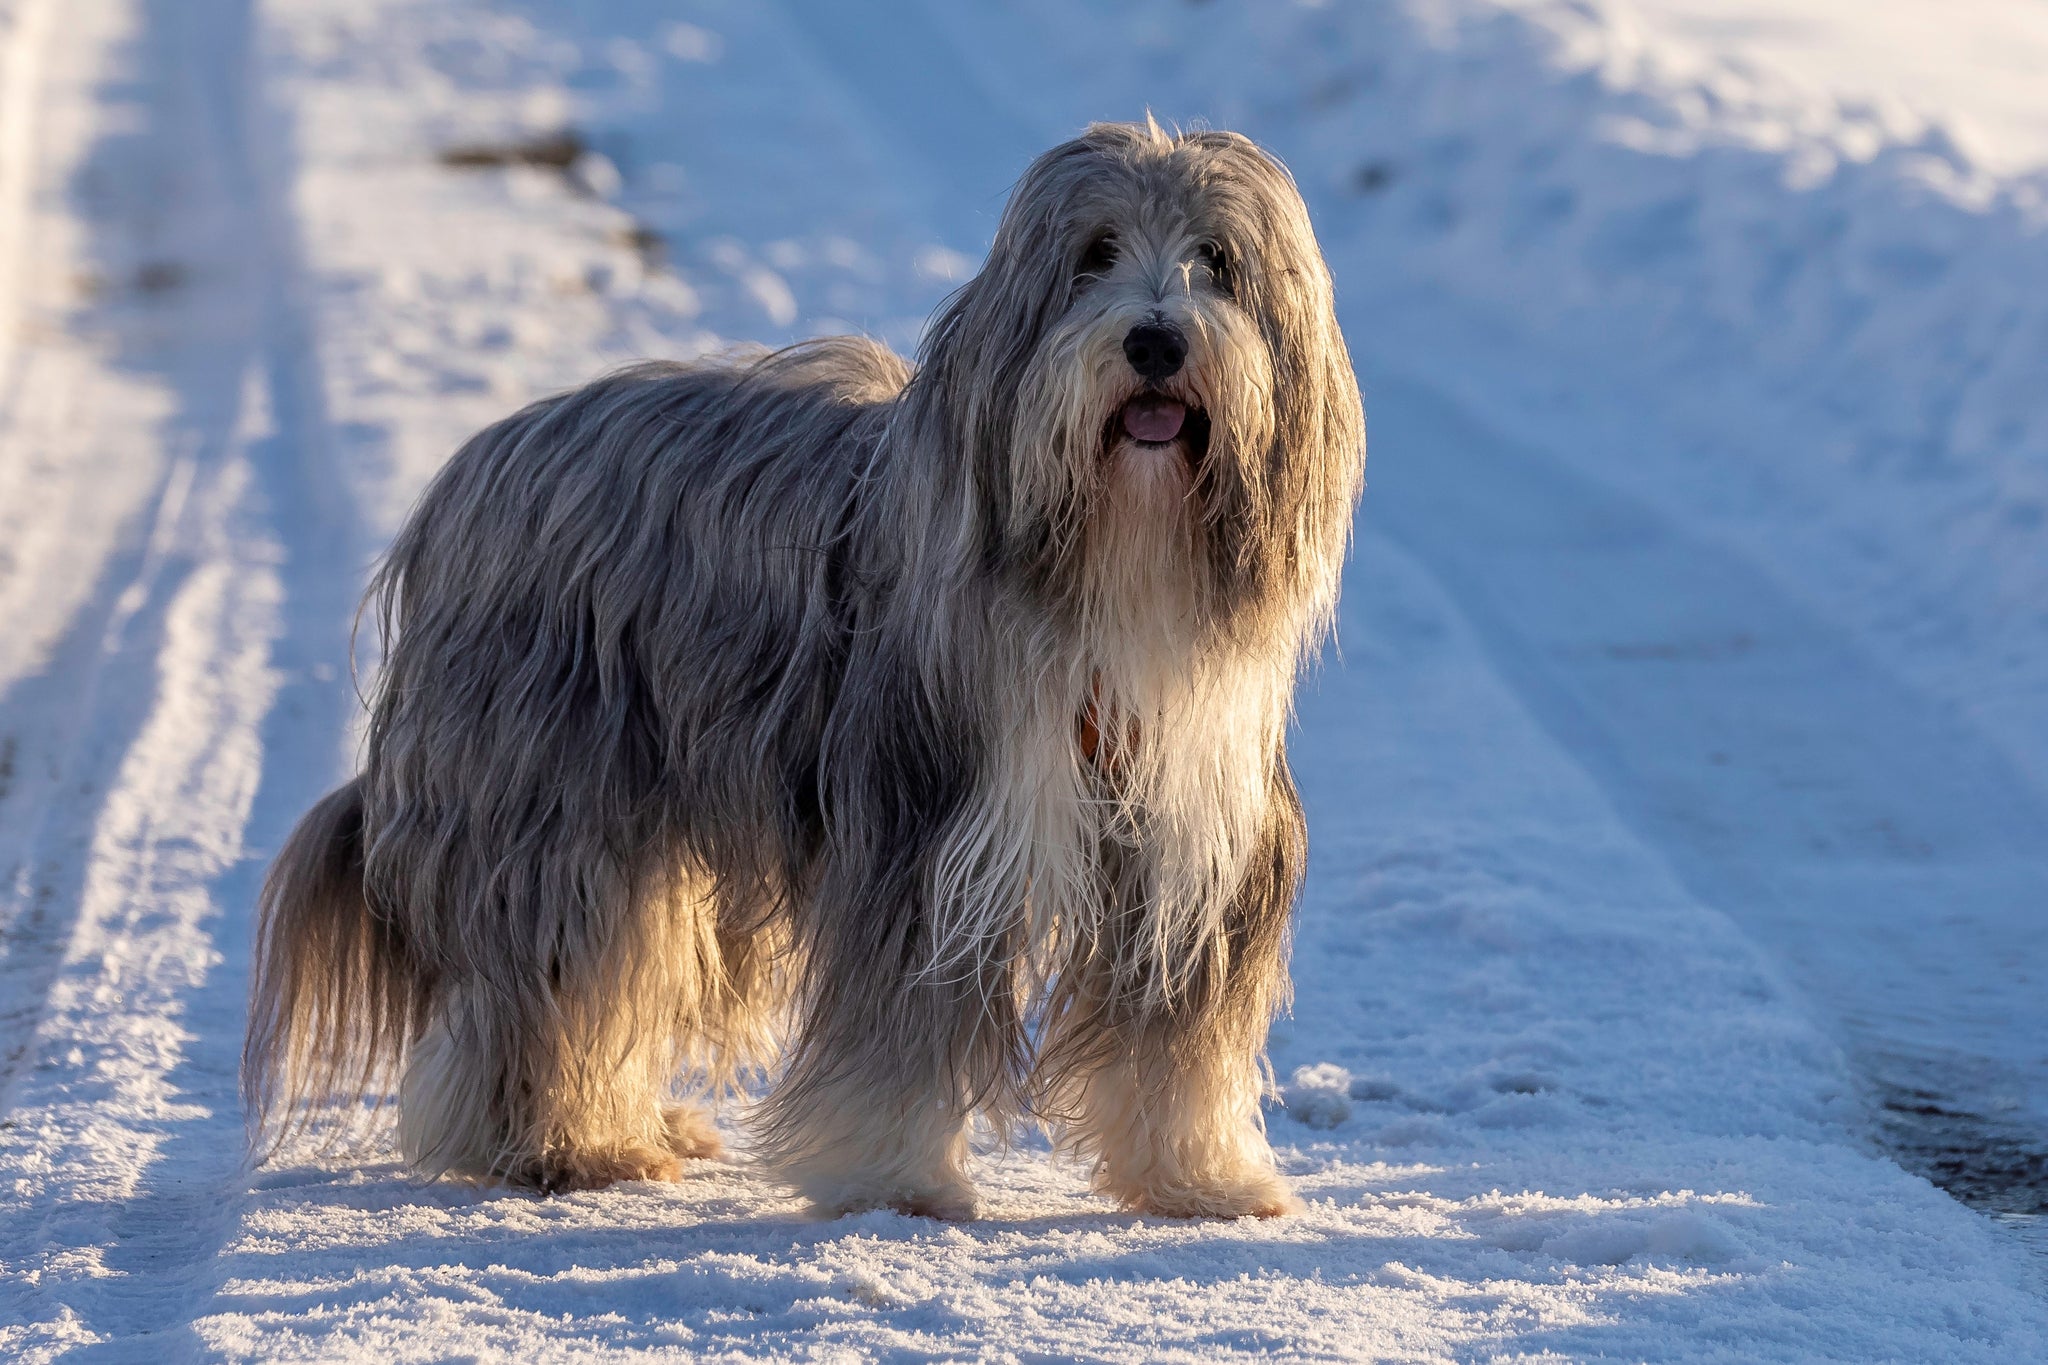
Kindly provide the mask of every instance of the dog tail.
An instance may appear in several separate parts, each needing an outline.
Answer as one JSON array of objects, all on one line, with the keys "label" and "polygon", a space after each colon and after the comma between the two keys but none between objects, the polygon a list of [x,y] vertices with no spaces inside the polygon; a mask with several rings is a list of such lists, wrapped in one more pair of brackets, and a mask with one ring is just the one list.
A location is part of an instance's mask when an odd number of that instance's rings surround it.
[{"label": "dog tail", "polygon": [[428,980],[398,925],[371,908],[364,882],[365,808],[360,778],[328,794],[301,818],[270,868],[260,895],[241,1083],[253,1152],[260,1159],[273,1154],[292,1136],[338,1118],[329,1138],[350,1132],[365,1115],[356,1102],[367,1093],[380,1100],[425,1014]]}]

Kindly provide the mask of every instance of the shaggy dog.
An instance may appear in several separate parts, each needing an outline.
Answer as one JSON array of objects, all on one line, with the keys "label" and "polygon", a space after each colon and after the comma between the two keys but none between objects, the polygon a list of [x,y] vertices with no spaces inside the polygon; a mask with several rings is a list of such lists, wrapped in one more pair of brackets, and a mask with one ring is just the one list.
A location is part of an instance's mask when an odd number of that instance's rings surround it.
[{"label": "shaggy dog", "polygon": [[1036,1118],[1092,1170],[1095,1189],[1135,1211],[1186,1216],[1276,1215],[1295,1206],[1262,1133],[1263,1036],[1286,994],[1285,945],[1306,844],[1283,742],[1295,675],[1328,628],[1364,455],[1360,399],[1307,213],[1287,172],[1242,136],[1167,133],[1148,125],[1100,125],[1039,157],[1013,192],[984,268],[934,319],[917,369],[870,341],[839,337],[718,364],[643,364],[527,408],[470,440],[428,488],[370,589],[386,642],[361,775],[317,804],[288,839],[264,888],[244,1087],[269,1141],[396,1084],[400,1151],[415,1168],[558,1190],[677,1175],[681,1159],[718,1150],[703,1100],[755,1065],[777,1070],[747,1126],[765,1162],[821,1211],[884,1207],[954,1219],[974,1216],[967,1132]]}]

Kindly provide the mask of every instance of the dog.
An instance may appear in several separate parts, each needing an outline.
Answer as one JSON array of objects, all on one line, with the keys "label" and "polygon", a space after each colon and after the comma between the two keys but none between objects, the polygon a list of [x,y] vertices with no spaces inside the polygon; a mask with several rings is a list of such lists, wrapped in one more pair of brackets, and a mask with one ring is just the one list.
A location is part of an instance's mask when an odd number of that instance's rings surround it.
[{"label": "dog", "polygon": [[706,1103],[750,1075],[773,1074],[745,1121],[758,1157],[821,1214],[880,1207],[954,1220],[977,1215],[968,1136],[1037,1121],[1126,1209],[1171,1217],[1276,1215],[1298,1207],[1264,1137],[1265,1031],[1287,997],[1287,930],[1305,863],[1305,825],[1284,748],[1294,682],[1329,630],[1364,459],[1364,416],[1322,257],[1296,185],[1276,159],[1229,131],[1166,132],[1150,121],[1097,125],[1037,158],[1013,190],[985,265],[933,318],[915,368],[871,340],[840,337],[699,364],[643,363],[528,407],[470,440],[430,484],[378,570],[365,603],[385,638],[359,776],[315,805],[282,846],[261,894],[243,1083],[259,1145],[354,1114],[396,1087],[398,1149],[416,1170],[556,1191],[679,1176],[682,1161],[720,1150]]}]

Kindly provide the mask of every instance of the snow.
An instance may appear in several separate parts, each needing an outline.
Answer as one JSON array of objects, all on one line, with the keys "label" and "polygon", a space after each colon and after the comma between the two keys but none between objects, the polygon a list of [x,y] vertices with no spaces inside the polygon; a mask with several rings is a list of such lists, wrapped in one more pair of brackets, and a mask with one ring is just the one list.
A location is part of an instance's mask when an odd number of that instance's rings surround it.
[{"label": "snow", "polygon": [[1974,3],[1963,6],[1921,0],[1879,5],[1843,0],[1807,0],[1795,6],[1746,0],[1611,0],[1592,9],[1605,28],[1635,35],[1641,50],[1667,67],[1704,80],[1766,73],[1774,82],[1816,105],[1861,106],[1887,120],[1891,132],[1909,137],[1914,124],[1942,127],[1974,160],[2004,175],[2036,170],[2048,163],[2048,120],[2037,87],[2048,62],[2048,14],[2039,5]]},{"label": "snow", "polygon": [[[0,695],[0,1355],[242,1359],[1063,1358],[2018,1360],[2048,1357],[2042,1249],[1913,1174],[1932,1170],[1986,1209],[2038,1211],[2048,1095],[2048,864],[2048,480],[2041,97],[2024,77],[2048,22],[2029,6],[1823,0],[1407,0],[1387,5],[966,6],[429,0],[0,0]],[[957,1228],[881,1213],[817,1224],[741,1162],[706,1163],[683,1182],[545,1199],[410,1181],[380,1148],[245,1167],[234,1081],[253,887],[292,817],[351,761],[348,613],[364,567],[440,460],[483,421],[624,359],[859,328],[910,349],[930,308],[973,269],[1009,181],[1030,154],[1086,120],[1146,110],[1243,128],[1288,158],[1319,222],[1366,387],[1373,451],[1337,648],[1302,693],[1296,755],[1314,843],[1268,1127],[1309,1212],[1288,1221],[1188,1224],[1118,1214],[1029,1135],[980,1159],[991,1216]],[[448,147],[518,144],[568,128],[589,142],[565,167],[453,168]]]}]

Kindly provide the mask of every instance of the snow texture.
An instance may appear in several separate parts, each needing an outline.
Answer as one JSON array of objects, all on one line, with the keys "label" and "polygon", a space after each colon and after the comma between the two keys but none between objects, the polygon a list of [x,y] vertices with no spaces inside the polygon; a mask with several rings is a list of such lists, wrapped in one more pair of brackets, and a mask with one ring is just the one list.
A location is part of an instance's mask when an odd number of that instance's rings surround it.
[{"label": "snow texture", "polygon": [[[0,1112],[0,1356],[25,1360],[1162,1359],[2013,1361],[2048,1358],[2047,1259],[2027,1220],[2048,1196],[2048,797],[2047,96],[2034,89],[2048,24],[2032,7],[1833,0],[1395,0],[1382,4],[625,0],[0,0]],[[1119,1214],[1031,1137],[979,1160],[990,1216],[959,1227],[881,1213],[815,1223],[742,1161],[702,1163],[683,1182],[545,1199],[410,1180],[380,1147],[247,1167],[234,1081],[255,885],[291,821],[354,757],[349,614],[369,562],[440,461],[484,421],[623,360],[858,329],[910,350],[930,309],[974,269],[1008,184],[1031,154],[1086,122],[1147,111],[1244,129],[1287,159],[1317,216],[1366,390],[1373,447],[1339,642],[1302,694],[1295,750],[1314,843],[1267,1125],[1308,1212],[1275,1222],[1184,1223]]]}]

